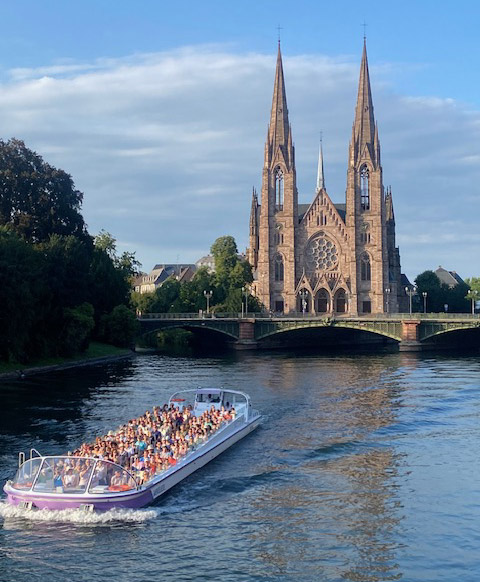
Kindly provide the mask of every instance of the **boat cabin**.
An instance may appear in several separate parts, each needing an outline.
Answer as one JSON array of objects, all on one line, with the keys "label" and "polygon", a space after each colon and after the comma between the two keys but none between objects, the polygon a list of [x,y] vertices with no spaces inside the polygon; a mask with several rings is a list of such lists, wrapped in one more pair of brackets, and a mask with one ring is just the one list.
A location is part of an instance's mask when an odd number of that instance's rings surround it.
[{"label": "boat cabin", "polygon": [[234,407],[238,415],[239,414],[247,411],[250,405],[249,401],[245,395],[239,392],[213,388],[203,388],[197,390],[195,400],[194,411],[196,415],[200,415],[207,410],[211,409],[212,406],[219,410],[223,407],[226,410],[230,410]]}]

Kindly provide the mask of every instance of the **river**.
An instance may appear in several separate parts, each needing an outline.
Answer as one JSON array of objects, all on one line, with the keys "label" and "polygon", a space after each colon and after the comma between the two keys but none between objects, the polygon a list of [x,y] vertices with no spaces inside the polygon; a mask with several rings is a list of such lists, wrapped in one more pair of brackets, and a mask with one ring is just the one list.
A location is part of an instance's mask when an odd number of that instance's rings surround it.
[{"label": "river", "polygon": [[478,452],[480,448],[480,356],[406,354],[319,354],[280,352],[227,354],[220,357],[139,356],[130,361],[30,378],[0,385],[0,482],[14,475],[18,451],[34,447],[47,454],[64,452],[167,400],[172,391],[200,386],[226,386],[246,391],[265,418],[259,429],[171,491],[155,506],[140,510],[88,515],[80,512],[29,512],[0,504],[0,582],[112,580],[116,582],[195,581],[249,582],[258,581],[420,581],[477,582],[480,576],[480,482]]}]

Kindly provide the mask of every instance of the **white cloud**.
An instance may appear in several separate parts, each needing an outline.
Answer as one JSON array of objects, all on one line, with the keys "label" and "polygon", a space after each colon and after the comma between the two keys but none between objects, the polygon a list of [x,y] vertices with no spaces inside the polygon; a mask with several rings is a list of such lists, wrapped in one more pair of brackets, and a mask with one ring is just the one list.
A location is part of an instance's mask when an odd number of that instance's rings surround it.
[{"label": "white cloud", "polygon": [[[100,59],[91,63],[64,63],[36,69],[11,70],[10,80],[0,87],[0,128],[4,139],[15,135],[51,163],[71,173],[78,188],[85,193],[84,214],[92,234],[106,228],[118,239],[120,250],[135,250],[147,271],[156,262],[181,260],[189,263],[206,253],[216,236],[234,234],[241,251],[246,246],[252,185],[260,191],[263,151],[273,88],[275,55],[235,54],[219,46],[199,46],[157,54],[135,55],[121,59]],[[403,268],[410,276],[441,263],[465,276],[476,276],[480,273],[478,227],[480,168],[480,114],[445,96],[421,97],[392,94],[390,81],[399,71],[385,62],[371,69],[374,102],[382,149],[385,185],[392,184],[397,227]],[[354,113],[360,58],[333,58],[317,55],[283,57],[290,117],[296,149],[297,178],[301,202],[311,202],[315,182],[319,132],[323,130],[326,184],[334,201],[344,202],[347,153]]]}]

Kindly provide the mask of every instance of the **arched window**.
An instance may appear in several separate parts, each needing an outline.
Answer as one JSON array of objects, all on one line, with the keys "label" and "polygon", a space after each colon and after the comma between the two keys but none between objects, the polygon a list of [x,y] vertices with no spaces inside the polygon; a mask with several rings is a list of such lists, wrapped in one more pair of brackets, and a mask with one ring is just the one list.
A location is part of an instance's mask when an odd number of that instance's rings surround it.
[{"label": "arched window", "polygon": [[282,170],[278,166],[275,171],[275,209],[279,211],[283,211],[284,201],[284,178]]},{"label": "arched window", "polygon": [[317,313],[325,313],[329,311],[330,297],[326,289],[321,289],[316,296],[316,309]]},{"label": "arched window", "polygon": [[277,254],[275,257],[274,264],[274,275],[275,281],[284,281],[284,265],[283,258],[281,254]]},{"label": "arched window", "polygon": [[361,280],[364,281],[371,281],[371,267],[370,258],[368,254],[364,253],[361,258],[360,264],[361,274]]},{"label": "arched window", "polygon": [[369,172],[368,168],[365,164],[360,171],[360,184],[361,206],[361,210],[370,210],[369,189]]},{"label": "arched window", "polygon": [[346,294],[344,290],[345,289],[339,289],[335,295],[335,311],[338,313],[344,313],[347,311],[347,307]]}]

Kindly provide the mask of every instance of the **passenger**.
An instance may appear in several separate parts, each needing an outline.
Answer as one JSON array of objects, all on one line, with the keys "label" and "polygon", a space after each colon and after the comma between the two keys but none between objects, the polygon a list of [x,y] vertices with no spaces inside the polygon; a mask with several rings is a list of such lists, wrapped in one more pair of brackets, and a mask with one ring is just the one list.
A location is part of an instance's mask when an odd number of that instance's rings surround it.
[{"label": "passenger", "polygon": [[123,484],[123,480],[122,475],[120,470],[115,470],[114,474],[111,479],[110,484],[113,487],[117,487]]},{"label": "passenger", "polygon": [[79,482],[79,477],[78,473],[74,471],[72,467],[67,467],[64,475],[63,480],[65,488],[75,488],[78,486]]}]

